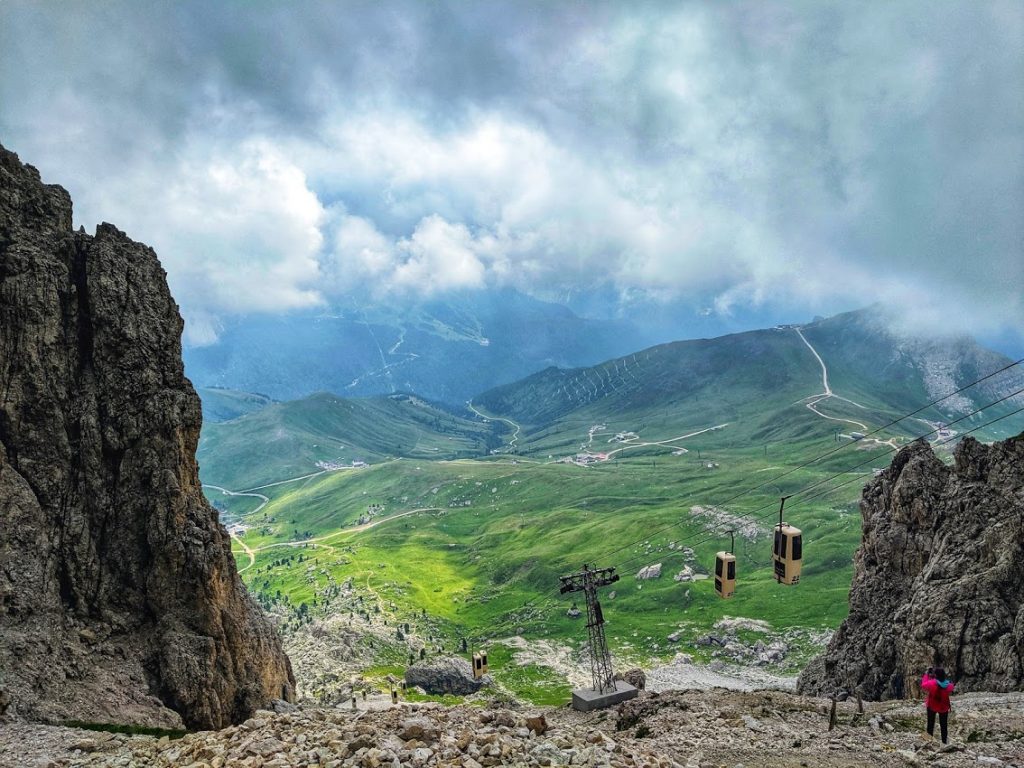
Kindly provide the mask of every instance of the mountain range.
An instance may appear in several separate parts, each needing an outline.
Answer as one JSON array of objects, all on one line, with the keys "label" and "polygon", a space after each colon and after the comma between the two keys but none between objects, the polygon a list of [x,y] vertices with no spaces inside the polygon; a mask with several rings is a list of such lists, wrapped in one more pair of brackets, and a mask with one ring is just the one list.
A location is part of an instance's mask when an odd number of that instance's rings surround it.
[{"label": "mountain range", "polygon": [[218,387],[265,394],[276,400],[297,399],[323,390],[354,398],[405,391],[448,403],[461,403],[485,389],[516,380],[545,367],[589,365],[636,349],[650,342],[628,322],[584,319],[564,306],[538,300],[511,289],[451,295],[443,299],[360,305],[353,301],[326,311],[277,316],[256,315],[228,320],[213,344],[184,349],[186,372],[198,388]]},{"label": "mountain range", "polygon": [[[869,431],[903,412],[913,411],[1013,362],[966,337],[932,338],[893,333],[879,309],[873,307],[798,326],[782,326],[720,337],[663,344],[590,367],[567,369],[552,367],[514,383],[495,388],[475,397],[474,403],[492,413],[520,422],[526,431],[569,420],[593,421],[630,413],[646,420],[664,420],[667,413],[689,414],[694,420],[733,421],[744,418],[774,417],[773,403],[779,410],[807,404],[845,431]],[[1024,387],[1024,372],[1017,367],[945,400],[920,415],[938,421],[952,420]],[[1024,401],[1019,394],[1000,405],[1005,410]],[[909,421],[898,428],[909,430]]]},{"label": "mountain range", "polygon": [[[199,450],[205,480],[234,488],[313,472],[323,462],[375,461],[393,457],[430,458],[484,457],[495,451],[554,458],[580,451],[602,453],[668,452],[679,435],[716,430],[716,442],[739,447],[801,439],[809,435],[858,437],[887,425],[883,438],[904,441],[920,435],[951,437],[1024,405],[1024,374],[1016,366],[955,395],[950,393],[1010,364],[1011,360],[964,337],[940,339],[908,336],[893,332],[877,307],[807,323],[654,346],[592,366],[571,368],[551,366],[513,382],[471,396],[470,410],[405,392],[367,398],[348,398],[326,393],[276,404],[263,396],[222,389],[200,389],[207,420]],[[979,437],[996,439],[1016,433],[1024,423],[1019,416],[980,430]],[[889,425],[896,418],[915,410],[915,417]],[[946,422],[956,422],[948,431],[938,432]]]}]

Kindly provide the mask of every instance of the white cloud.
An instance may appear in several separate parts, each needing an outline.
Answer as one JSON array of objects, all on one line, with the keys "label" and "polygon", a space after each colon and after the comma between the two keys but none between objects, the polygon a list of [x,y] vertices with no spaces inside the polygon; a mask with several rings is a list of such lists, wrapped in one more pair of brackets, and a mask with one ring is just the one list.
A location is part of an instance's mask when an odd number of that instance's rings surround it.
[{"label": "white cloud", "polygon": [[[298,11],[225,15],[217,6],[197,5],[180,12],[117,8],[118,27],[106,15],[30,6],[1,8],[0,69],[28,76],[0,79],[0,130],[48,179],[72,187],[78,222],[109,220],[158,249],[198,341],[213,338],[220,315],[253,311],[277,312],[316,305],[352,291],[424,293],[504,284],[547,294],[599,288],[641,307],[645,299],[693,299],[727,314],[771,302],[819,311],[886,298],[934,321],[984,330],[1024,324],[1024,222],[1024,106],[1020,39],[1024,18],[1019,4],[899,3],[864,8],[756,3],[616,4],[579,12],[567,4],[495,4],[482,14],[459,4],[397,2],[352,8],[338,25],[323,23],[337,8],[310,2]],[[125,39],[149,39],[153,55],[139,61]]]},{"label": "white cloud", "polygon": [[159,220],[148,223],[164,241],[161,254],[191,280],[190,290],[206,297],[225,312],[272,311],[311,306],[323,301],[316,287],[319,271],[317,256],[324,241],[320,229],[326,214],[315,193],[307,187],[304,174],[266,140],[249,141],[233,152],[188,159],[180,165],[161,202]]},{"label": "white cloud", "polygon": [[378,295],[395,292],[417,294],[425,296],[444,291],[484,287],[487,269],[482,259],[490,249],[489,237],[478,241],[465,225],[451,223],[436,215],[424,217],[409,236],[394,241],[381,234],[370,220],[342,212],[338,216],[333,230],[334,252],[324,257],[324,273],[333,277],[332,286],[340,293],[348,292],[361,283],[376,291]]},{"label": "white cloud", "polygon": [[484,286],[485,267],[476,254],[477,245],[465,225],[449,223],[437,215],[430,215],[418,224],[411,237],[399,241],[399,249],[405,256],[396,268],[394,278],[397,286],[428,294],[440,291],[467,288],[480,288]]},{"label": "white cloud", "polygon": [[[113,221],[131,236],[153,245],[168,273],[173,291],[188,322],[187,342],[199,345],[215,341],[220,316],[251,312],[274,312],[320,305],[325,299],[320,290],[319,256],[324,242],[322,231],[327,211],[309,187],[304,173],[267,139],[255,138],[230,146],[191,141],[176,155],[168,158],[157,155],[139,163],[113,183],[85,195],[75,210],[75,220],[91,227],[98,220]],[[71,161],[88,164],[89,157]]]}]

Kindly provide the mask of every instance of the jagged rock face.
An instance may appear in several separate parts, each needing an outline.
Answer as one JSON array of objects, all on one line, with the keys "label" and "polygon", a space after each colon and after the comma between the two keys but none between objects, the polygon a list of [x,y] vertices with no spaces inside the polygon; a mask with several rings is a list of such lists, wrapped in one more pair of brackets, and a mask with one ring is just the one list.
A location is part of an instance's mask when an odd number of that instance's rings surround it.
[{"label": "jagged rock face", "polygon": [[182,321],[155,253],[106,223],[93,236],[72,232],[72,203],[64,188],[42,185],[37,171],[0,146],[0,685],[10,700],[8,715],[51,720],[124,721],[209,728],[235,723],[274,698],[292,698],[293,675],[273,629],[240,583],[226,532],[202,494],[194,455],[201,422],[199,399],[183,372],[180,343]]},{"label": "jagged rock face", "polygon": [[854,685],[869,699],[908,697],[928,665],[942,665],[961,690],[1010,691],[1024,689],[1024,434],[986,447],[968,436],[958,446],[953,467],[945,466],[922,441],[900,450],[890,467],[865,488],[861,503],[863,532],[850,593],[850,613],[823,654],[804,670],[797,685],[800,692],[828,694]]}]

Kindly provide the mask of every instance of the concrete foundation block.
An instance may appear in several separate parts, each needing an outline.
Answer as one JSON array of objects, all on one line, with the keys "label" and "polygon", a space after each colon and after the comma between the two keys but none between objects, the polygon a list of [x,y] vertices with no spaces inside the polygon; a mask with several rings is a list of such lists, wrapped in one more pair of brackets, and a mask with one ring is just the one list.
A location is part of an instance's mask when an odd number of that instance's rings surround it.
[{"label": "concrete foundation block", "polygon": [[603,693],[589,689],[575,689],[572,693],[572,707],[578,711],[590,711],[608,707],[636,697],[638,693],[638,689],[626,682],[620,680],[614,682],[615,686],[614,690],[608,689]]}]

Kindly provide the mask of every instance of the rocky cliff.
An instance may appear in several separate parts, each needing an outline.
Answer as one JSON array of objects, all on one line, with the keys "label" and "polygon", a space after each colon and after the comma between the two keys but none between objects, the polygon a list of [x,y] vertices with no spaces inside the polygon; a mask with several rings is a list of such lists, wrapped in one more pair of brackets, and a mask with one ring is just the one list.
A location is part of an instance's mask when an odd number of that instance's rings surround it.
[{"label": "rocky cliff", "polygon": [[890,467],[865,488],[861,503],[863,532],[850,593],[850,613],[824,652],[800,676],[798,690],[810,693],[829,693],[854,686],[870,699],[897,698],[911,695],[925,667],[943,665],[961,690],[1010,691],[1024,689],[1024,434],[988,447],[968,437],[957,446],[953,467],[940,462],[927,444],[918,441],[898,452]]},{"label": "rocky cliff", "polygon": [[92,236],[72,231],[72,202],[64,188],[42,184],[37,171],[0,146],[0,683],[8,716],[48,720],[114,721],[210,728],[237,722],[274,698],[292,698],[293,678],[276,633],[239,581],[227,533],[202,495],[194,456],[201,423],[199,400],[183,372],[180,342],[182,321],[155,252],[105,223]]}]

